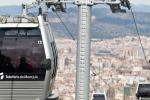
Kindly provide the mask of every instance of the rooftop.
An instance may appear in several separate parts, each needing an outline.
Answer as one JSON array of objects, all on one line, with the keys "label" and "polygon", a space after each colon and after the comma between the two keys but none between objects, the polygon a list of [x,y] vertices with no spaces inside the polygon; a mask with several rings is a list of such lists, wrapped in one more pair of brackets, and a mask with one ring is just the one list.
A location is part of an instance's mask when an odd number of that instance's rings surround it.
[{"label": "rooftop", "polygon": [[97,50],[96,53],[96,55],[103,55],[101,56],[108,55],[112,55],[112,52],[108,50]]}]

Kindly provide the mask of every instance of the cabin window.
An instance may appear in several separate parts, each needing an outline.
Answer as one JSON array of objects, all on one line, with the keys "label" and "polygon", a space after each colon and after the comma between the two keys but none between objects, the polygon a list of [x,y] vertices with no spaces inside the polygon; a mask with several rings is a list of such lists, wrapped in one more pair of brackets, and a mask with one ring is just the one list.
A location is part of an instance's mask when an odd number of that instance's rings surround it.
[{"label": "cabin window", "polygon": [[[46,69],[43,65],[44,59],[45,61],[45,56],[44,47],[42,43],[41,33],[39,28],[2,28],[4,29],[0,29],[0,73],[2,73],[10,75],[10,74],[15,76],[19,75],[23,76],[27,75],[30,77],[34,76],[37,78],[39,74],[40,80],[45,78],[45,75]],[[28,80],[37,80],[39,79],[37,79],[32,78]],[[17,80],[23,80],[24,78],[20,79]],[[39,42],[40,40],[40,44]],[[25,79],[27,80],[29,79]]]},{"label": "cabin window", "polygon": [[36,37],[40,37],[41,33],[40,35],[40,30],[37,28],[21,28],[17,29],[11,28],[13,29],[4,28],[6,29],[1,29],[1,33],[6,37],[34,37],[32,36]]}]

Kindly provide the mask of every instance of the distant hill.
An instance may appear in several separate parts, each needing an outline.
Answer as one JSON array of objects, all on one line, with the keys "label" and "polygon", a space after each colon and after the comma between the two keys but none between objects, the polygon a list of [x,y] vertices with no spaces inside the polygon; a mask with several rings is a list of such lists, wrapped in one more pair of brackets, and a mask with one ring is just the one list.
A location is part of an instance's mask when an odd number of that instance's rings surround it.
[{"label": "distant hill", "polygon": [[[135,28],[131,14],[131,13],[129,10],[127,13],[123,14],[112,14],[109,8],[107,7],[93,7],[92,13],[92,37],[95,38],[111,38],[124,36],[129,35],[136,35],[135,32]],[[150,15],[150,6],[141,5],[134,5],[135,17],[138,25],[139,29],[141,35],[150,36],[150,19],[149,21]],[[72,34],[76,36],[77,34],[77,15],[78,10],[76,6],[76,8],[69,7],[71,8],[67,9],[67,13],[59,13],[64,22],[70,30],[72,33]],[[60,21],[56,15],[55,13],[49,12],[49,16],[51,21],[52,30],[53,30],[56,37],[59,36],[67,37],[66,36],[66,34],[68,34],[64,27],[60,22]],[[1,15],[6,14],[17,15],[21,13],[21,7],[19,6],[8,6],[6,7],[0,7],[0,13]],[[138,9],[135,9],[136,8]]]},{"label": "distant hill", "polygon": [[[128,35],[136,36],[136,32],[132,17],[131,12],[128,12],[124,14],[112,14],[110,10],[105,8],[94,8],[92,11],[92,37],[95,38],[109,38],[120,37]],[[150,19],[150,13],[144,12],[136,12],[134,13],[135,15],[136,21],[139,29],[140,35],[150,36],[150,22],[149,17]],[[76,36],[77,30],[77,9],[72,8],[67,11],[69,12],[65,14],[61,13],[60,14],[61,17],[70,30],[71,30],[72,34],[75,34]],[[63,24],[58,23],[54,23],[53,25],[52,23],[52,29],[56,31],[55,33],[59,35],[65,35],[61,33],[64,32],[67,34],[67,33],[62,25]],[[57,16],[54,14],[50,13],[51,18],[55,18]]]}]

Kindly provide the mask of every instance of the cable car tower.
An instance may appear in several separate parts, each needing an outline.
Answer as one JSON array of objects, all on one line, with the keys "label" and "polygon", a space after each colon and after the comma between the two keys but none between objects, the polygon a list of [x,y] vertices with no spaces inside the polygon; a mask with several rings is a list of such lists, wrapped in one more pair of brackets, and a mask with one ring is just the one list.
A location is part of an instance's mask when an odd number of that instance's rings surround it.
[{"label": "cable car tower", "polygon": [[109,5],[112,12],[114,13],[118,13],[120,12],[125,13],[126,11],[127,10],[121,8],[124,7],[128,7],[126,8],[130,9],[130,2],[127,0],[36,0],[37,3],[34,3],[39,5],[44,4],[49,8],[52,8],[52,11],[57,11],[66,12],[66,4],[73,4],[77,5],[79,9],[78,24],[78,32],[77,49],[76,67],[76,100],[89,100],[89,92],[90,74],[90,53],[91,41],[90,43],[91,37],[91,12],[92,6],[99,4],[105,4]]}]

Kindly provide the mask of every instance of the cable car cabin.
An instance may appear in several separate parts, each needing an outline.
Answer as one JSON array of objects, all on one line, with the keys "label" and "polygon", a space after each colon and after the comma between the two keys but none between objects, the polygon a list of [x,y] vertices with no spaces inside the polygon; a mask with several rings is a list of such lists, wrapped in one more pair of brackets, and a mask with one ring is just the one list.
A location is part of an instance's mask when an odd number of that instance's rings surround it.
[{"label": "cable car cabin", "polygon": [[93,93],[92,98],[92,100],[107,100],[106,95],[105,93]]},{"label": "cable car cabin", "polygon": [[0,26],[0,100],[53,100],[53,98],[51,99],[47,99],[51,97],[57,68],[57,54],[55,42],[53,36],[47,23],[45,22],[44,21],[42,16],[38,16],[38,21],[36,22],[9,22],[1,23]]},{"label": "cable car cabin", "polygon": [[150,83],[143,83],[141,84],[142,83],[138,84],[136,95],[137,99],[140,100],[150,100]]}]

